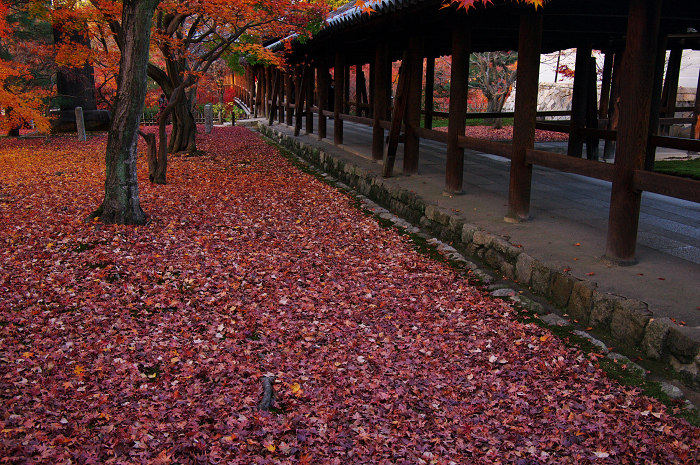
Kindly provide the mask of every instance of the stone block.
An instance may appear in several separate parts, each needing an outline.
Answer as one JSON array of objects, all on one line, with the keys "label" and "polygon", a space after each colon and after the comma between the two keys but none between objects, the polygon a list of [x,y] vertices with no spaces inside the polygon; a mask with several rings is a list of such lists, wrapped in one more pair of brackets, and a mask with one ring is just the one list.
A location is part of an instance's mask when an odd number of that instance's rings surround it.
[{"label": "stone block", "polygon": [[425,217],[431,221],[437,221],[437,213],[438,215],[437,207],[433,205],[427,205],[425,209]]},{"label": "stone block", "polygon": [[539,262],[535,261],[532,267],[532,273],[530,285],[535,293],[544,296],[549,296],[550,292],[551,278],[552,271],[549,267]]},{"label": "stone block", "polygon": [[482,248],[475,244],[476,243],[471,242],[466,246],[466,250],[469,255],[472,256],[478,256],[478,251]]},{"label": "stone block", "polygon": [[648,323],[653,316],[646,303],[631,299],[622,299],[615,303],[611,320],[610,327],[611,334],[614,339],[630,345],[635,346],[641,342],[644,336],[644,331]]},{"label": "stone block", "polygon": [[571,323],[567,320],[553,313],[549,313],[539,318],[545,323],[550,326],[566,327],[571,326]]},{"label": "stone block", "polygon": [[671,326],[674,323],[668,318],[662,318],[658,319],[652,319],[645,328],[644,336],[640,345],[641,349],[649,359],[658,360],[662,359],[667,352],[666,343]]},{"label": "stone block", "polygon": [[476,230],[473,235],[473,242],[478,245],[487,248],[491,247],[492,241],[496,237],[491,234],[489,234],[481,230]]},{"label": "stone block", "polygon": [[461,237],[462,230],[464,225],[464,221],[462,218],[455,216],[451,216],[450,218],[448,227],[450,231],[451,231],[456,235],[460,237]]},{"label": "stone block", "polygon": [[698,356],[700,349],[700,329],[696,328],[691,328],[680,326],[672,323],[669,327],[669,333],[667,339],[667,345],[669,353],[682,363],[689,363]]},{"label": "stone block", "polygon": [[700,390],[700,360],[696,359],[693,363],[684,364],[674,357],[671,357],[671,363],[674,369],[680,376],[682,383],[695,390]]},{"label": "stone block", "polygon": [[573,318],[578,321],[583,325],[588,327],[593,299],[593,293],[597,286],[596,284],[586,281],[575,280],[571,292],[567,308],[567,313]]},{"label": "stone block", "polygon": [[524,253],[521,253],[518,257],[516,262],[515,269],[515,280],[520,283],[526,286],[530,286],[531,283],[532,271],[535,261],[535,259]]},{"label": "stone block", "polygon": [[553,304],[561,308],[565,308],[568,304],[573,287],[575,282],[573,277],[562,272],[553,272],[550,293]]},{"label": "stone block", "polygon": [[502,274],[512,280],[516,279],[515,278],[515,267],[512,263],[507,262],[505,263],[504,263],[501,269]]},{"label": "stone block", "polygon": [[469,224],[464,224],[462,228],[461,239],[463,244],[467,245],[473,241],[474,232],[479,231],[479,227]]},{"label": "stone block", "polygon": [[590,314],[589,322],[589,326],[600,328],[607,330],[610,329],[610,324],[615,306],[616,302],[622,299],[621,297],[609,294],[594,292],[593,297],[593,301]]},{"label": "stone block", "polygon": [[503,266],[507,262],[504,255],[493,248],[489,248],[486,252],[484,257],[487,264],[491,267],[500,271]]}]

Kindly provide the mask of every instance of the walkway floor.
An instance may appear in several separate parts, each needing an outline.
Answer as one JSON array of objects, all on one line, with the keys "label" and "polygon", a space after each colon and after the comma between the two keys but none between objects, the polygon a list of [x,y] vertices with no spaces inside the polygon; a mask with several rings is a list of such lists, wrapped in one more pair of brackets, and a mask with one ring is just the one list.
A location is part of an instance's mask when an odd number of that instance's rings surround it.
[{"label": "walkway floor", "polygon": [[[600,260],[606,248],[606,235],[611,183],[535,166],[533,174],[530,220],[519,224],[506,223],[503,218],[507,210],[509,173],[509,160],[469,150],[465,155],[463,195],[444,196],[445,144],[421,140],[419,174],[408,176],[401,174],[403,146],[399,147],[394,176],[383,181],[418,193],[425,201],[462,216],[468,222],[523,246],[526,253],[559,269],[570,269],[573,276],[598,283],[598,290],[646,302],[656,317],[672,317],[682,324],[700,329],[700,205],[651,193],[643,193],[637,252],[638,265],[628,267],[611,266]],[[371,127],[344,121],[344,145],[333,146],[333,120],[329,120],[327,134],[332,138],[319,141],[317,134],[300,134],[299,140],[381,176],[381,164],[371,160]],[[291,136],[294,129],[283,124],[274,124],[275,129]],[[667,157],[675,154],[663,151],[659,156]],[[558,143],[539,143],[542,147]]]}]

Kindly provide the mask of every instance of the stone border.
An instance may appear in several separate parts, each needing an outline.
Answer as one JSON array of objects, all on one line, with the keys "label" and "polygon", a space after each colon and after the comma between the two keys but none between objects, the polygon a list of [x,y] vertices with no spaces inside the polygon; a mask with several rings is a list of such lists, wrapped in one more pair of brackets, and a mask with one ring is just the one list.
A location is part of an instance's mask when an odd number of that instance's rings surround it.
[{"label": "stone border", "polygon": [[[596,284],[554,269],[525,253],[523,248],[514,246],[500,236],[490,234],[458,217],[427,203],[418,194],[383,183],[381,178],[368,171],[327,154],[319,149],[313,148],[262,123],[257,126],[259,131],[318,169],[335,177],[359,193],[403,219],[445,242],[450,242],[454,248],[443,243],[437,248],[444,254],[451,258],[460,260],[461,255],[450,256],[459,249],[480,260],[504,276],[529,289],[535,294],[550,300],[583,326],[609,332],[613,339],[623,344],[638,348],[650,359],[668,363],[678,372],[683,383],[695,390],[700,390],[700,329],[681,327],[668,318],[654,319],[646,303],[623,297],[597,291]],[[461,258],[477,277],[488,284],[491,277],[471,263]],[[533,301],[528,303],[537,307],[534,312],[542,314],[542,307]],[[522,296],[512,296],[511,300],[522,300]]]}]

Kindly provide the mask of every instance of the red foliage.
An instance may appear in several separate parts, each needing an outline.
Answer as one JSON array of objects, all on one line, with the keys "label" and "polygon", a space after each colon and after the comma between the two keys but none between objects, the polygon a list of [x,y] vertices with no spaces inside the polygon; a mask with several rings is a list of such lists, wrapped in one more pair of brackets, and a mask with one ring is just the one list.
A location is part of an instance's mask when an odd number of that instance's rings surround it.
[{"label": "red foliage", "polygon": [[[139,161],[142,203],[152,222],[144,227],[105,226],[81,221],[102,198],[105,138],[100,137],[83,144],[69,139],[0,141],[0,237],[4,246],[0,258],[0,393],[0,456],[12,463],[394,463],[689,463],[697,456],[700,431],[667,414],[663,405],[608,380],[585,355],[568,348],[540,326],[515,321],[510,305],[487,298],[451,269],[416,252],[403,236],[381,227],[354,207],[352,199],[294,167],[247,128],[218,128],[197,143],[207,156],[171,159],[168,186],[150,185],[143,156]],[[274,374],[278,411],[261,413],[256,407],[261,397],[261,376]]]}]

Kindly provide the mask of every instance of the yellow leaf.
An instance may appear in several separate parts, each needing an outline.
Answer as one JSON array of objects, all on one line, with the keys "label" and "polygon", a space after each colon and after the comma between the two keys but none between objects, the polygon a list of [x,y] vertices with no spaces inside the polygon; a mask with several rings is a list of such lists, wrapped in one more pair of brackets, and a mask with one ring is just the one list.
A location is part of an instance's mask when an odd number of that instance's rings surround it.
[{"label": "yellow leaf", "polygon": [[300,392],[301,391],[301,387],[299,383],[293,383],[291,386],[292,393],[296,394]]},{"label": "yellow leaf", "polygon": [[74,369],[74,373],[78,376],[83,376],[85,369],[80,365],[76,365]]},{"label": "yellow leaf", "polygon": [[276,448],[277,447],[273,444],[270,444],[266,446],[266,449],[271,452],[275,452]]}]

